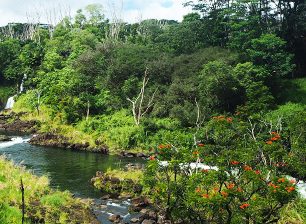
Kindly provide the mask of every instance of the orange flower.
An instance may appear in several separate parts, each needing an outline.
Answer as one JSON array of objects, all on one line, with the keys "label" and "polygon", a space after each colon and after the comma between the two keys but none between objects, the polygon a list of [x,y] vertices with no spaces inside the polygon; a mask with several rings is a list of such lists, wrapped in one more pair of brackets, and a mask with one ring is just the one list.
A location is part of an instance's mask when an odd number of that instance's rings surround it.
[{"label": "orange flower", "polygon": [[208,200],[209,196],[208,194],[202,194],[202,195],[203,198],[207,198]]},{"label": "orange flower", "polygon": [[198,146],[200,147],[204,147],[205,145],[201,143],[199,143]]},{"label": "orange flower", "polygon": [[257,171],[254,171],[256,175],[257,173],[257,175],[261,174],[261,171],[260,170],[255,170]]},{"label": "orange flower", "polygon": [[291,179],[290,182],[292,184],[296,184],[296,180],[295,179]]},{"label": "orange flower", "polygon": [[266,142],[266,144],[271,145],[273,142],[269,140],[269,141]]},{"label": "orange flower", "polygon": [[284,183],[285,182],[285,178],[279,178],[278,181],[280,183]]},{"label": "orange flower", "polygon": [[253,168],[247,165],[245,165],[244,168],[245,171],[251,171],[252,169]]},{"label": "orange flower", "polygon": [[273,141],[277,141],[279,139],[276,137],[274,137],[269,140]]},{"label": "orange flower", "polygon": [[226,119],[228,123],[231,123],[233,120],[234,119],[230,117]]},{"label": "orange flower", "polygon": [[208,173],[210,171],[206,169],[202,169],[201,172],[206,173]]},{"label": "orange flower", "polygon": [[197,187],[195,191],[196,193],[200,193],[201,192],[201,188],[199,187]]},{"label": "orange flower", "polygon": [[162,144],[161,144],[157,147],[160,149],[164,149],[166,147]]},{"label": "orange flower", "polygon": [[241,209],[244,209],[250,206],[250,204],[246,203],[243,204],[239,206]]},{"label": "orange flower", "polygon": [[222,190],[221,194],[223,197],[227,197],[228,195],[228,193],[223,191]]},{"label": "orange flower", "polygon": [[227,187],[229,189],[231,189],[235,187],[235,184],[234,183],[230,183]]},{"label": "orange flower", "polygon": [[194,150],[193,155],[199,155],[199,152],[197,151],[195,151]]},{"label": "orange flower", "polygon": [[238,187],[237,190],[239,192],[243,192],[243,189],[240,187]]},{"label": "orange flower", "polygon": [[289,193],[295,190],[295,187],[291,186],[292,187],[286,187],[287,192]]},{"label": "orange flower", "polygon": [[155,156],[153,155],[149,157],[149,160],[153,161],[154,159],[155,161]]},{"label": "orange flower", "polygon": [[218,187],[214,187],[214,191],[217,192],[219,191],[219,188]]},{"label": "orange flower", "polygon": [[276,185],[271,182],[267,185],[275,189],[276,189],[280,187]]},{"label": "orange flower", "polygon": [[241,163],[237,161],[236,161],[231,161],[232,166],[233,165],[237,165]]}]

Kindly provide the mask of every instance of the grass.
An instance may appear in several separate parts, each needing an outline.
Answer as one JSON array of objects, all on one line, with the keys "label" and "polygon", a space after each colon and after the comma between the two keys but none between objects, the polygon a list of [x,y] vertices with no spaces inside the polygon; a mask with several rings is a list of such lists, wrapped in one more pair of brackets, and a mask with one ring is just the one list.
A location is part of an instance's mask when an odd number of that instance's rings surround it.
[{"label": "grass", "polygon": [[302,224],[306,223],[306,200],[304,199],[297,199],[297,200],[290,203],[284,208],[282,210],[281,214],[281,218],[278,223],[279,224]]},{"label": "grass", "polygon": [[88,206],[84,204],[78,199],[73,198],[69,192],[61,192],[50,189],[48,177],[37,177],[27,171],[22,167],[18,167],[11,162],[7,161],[4,157],[0,157],[0,224],[17,224],[21,223],[22,212],[21,211],[21,201],[20,180],[22,179],[24,184],[25,192],[26,223],[34,223],[40,221],[47,223],[96,223],[96,222],[89,211]]},{"label": "grass", "polygon": [[143,171],[141,170],[129,170],[127,171],[115,169],[109,169],[108,171],[107,169],[106,175],[119,178],[121,180],[131,179],[132,180],[136,182],[139,182],[143,177]]}]

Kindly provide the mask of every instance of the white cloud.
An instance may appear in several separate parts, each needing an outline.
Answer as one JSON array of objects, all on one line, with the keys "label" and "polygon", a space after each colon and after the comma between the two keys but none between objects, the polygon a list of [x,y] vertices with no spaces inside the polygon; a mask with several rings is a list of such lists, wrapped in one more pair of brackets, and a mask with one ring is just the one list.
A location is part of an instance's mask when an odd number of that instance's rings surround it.
[{"label": "white cloud", "polygon": [[[59,14],[58,8],[63,8],[62,13],[65,15],[69,7],[72,17],[78,9],[83,8],[88,4],[99,3],[105,7],[105,13],[108,18],[115,7],[117,12],[126,22],[136,22],[140,19],[148,19],[152,18],[161,19],[172,19],[181,21],[184,15],[191,11],[182,5],[185,0],[67,0],[63,1],[57,0],[0,0],[0,27],[10,22],[27,22],[30,14],[31,20],[36,19],[36,21],[39,16],[42,23],[47,22],[45,14],[45,11],[49,9],[54,10]],[[123,8],[121,4],[123,1]]]}]

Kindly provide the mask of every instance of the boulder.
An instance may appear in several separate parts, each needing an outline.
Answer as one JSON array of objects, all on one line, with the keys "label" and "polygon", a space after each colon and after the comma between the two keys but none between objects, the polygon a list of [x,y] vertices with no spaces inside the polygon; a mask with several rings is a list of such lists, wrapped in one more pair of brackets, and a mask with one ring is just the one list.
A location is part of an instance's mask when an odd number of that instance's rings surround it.
[{"label": "boulder", "polygon": [[156,221],[148,219],[144,219],[146,220],[143,220],[142,224],[156,224]]},{"label": "boulder", "polygon": [[109,216],[108,220],[109,218],[109,221],[116,223],[119,223],[121,220],[122,219],[120,215],[114,215],[116,214]]},{"label": "boulder", "polygon": [[4,135],[0,135],[0,142],[2,142],[11,141],[12,139],[11,138]]}]

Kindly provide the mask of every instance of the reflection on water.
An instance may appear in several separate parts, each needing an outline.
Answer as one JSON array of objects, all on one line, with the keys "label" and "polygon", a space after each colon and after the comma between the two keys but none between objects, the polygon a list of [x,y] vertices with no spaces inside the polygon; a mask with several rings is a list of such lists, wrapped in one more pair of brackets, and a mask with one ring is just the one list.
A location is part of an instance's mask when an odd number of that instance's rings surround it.
[{"label": "reflection on water", "polygon": [[26,141],[27,137],[18,138],[14,138],[12,142],[0,143],[0,154],[5,154],[8,158],[13,160],[17,163],[21,163],[31,170],[37,175],[46,175],[50,178],[51,186],[63,190],[68,190],[77,196],[95,198],[102,196],[91,186],[90,179],[95,175],[96,171],[105,171],[109,168],[115,168],[124,167],[126,164],[138,162],[143,163],[143,160],[136,158],[122,158],[115,156],[108,156],[99,154],[82,152],[75,152],[67,150],[29,145]]}]

